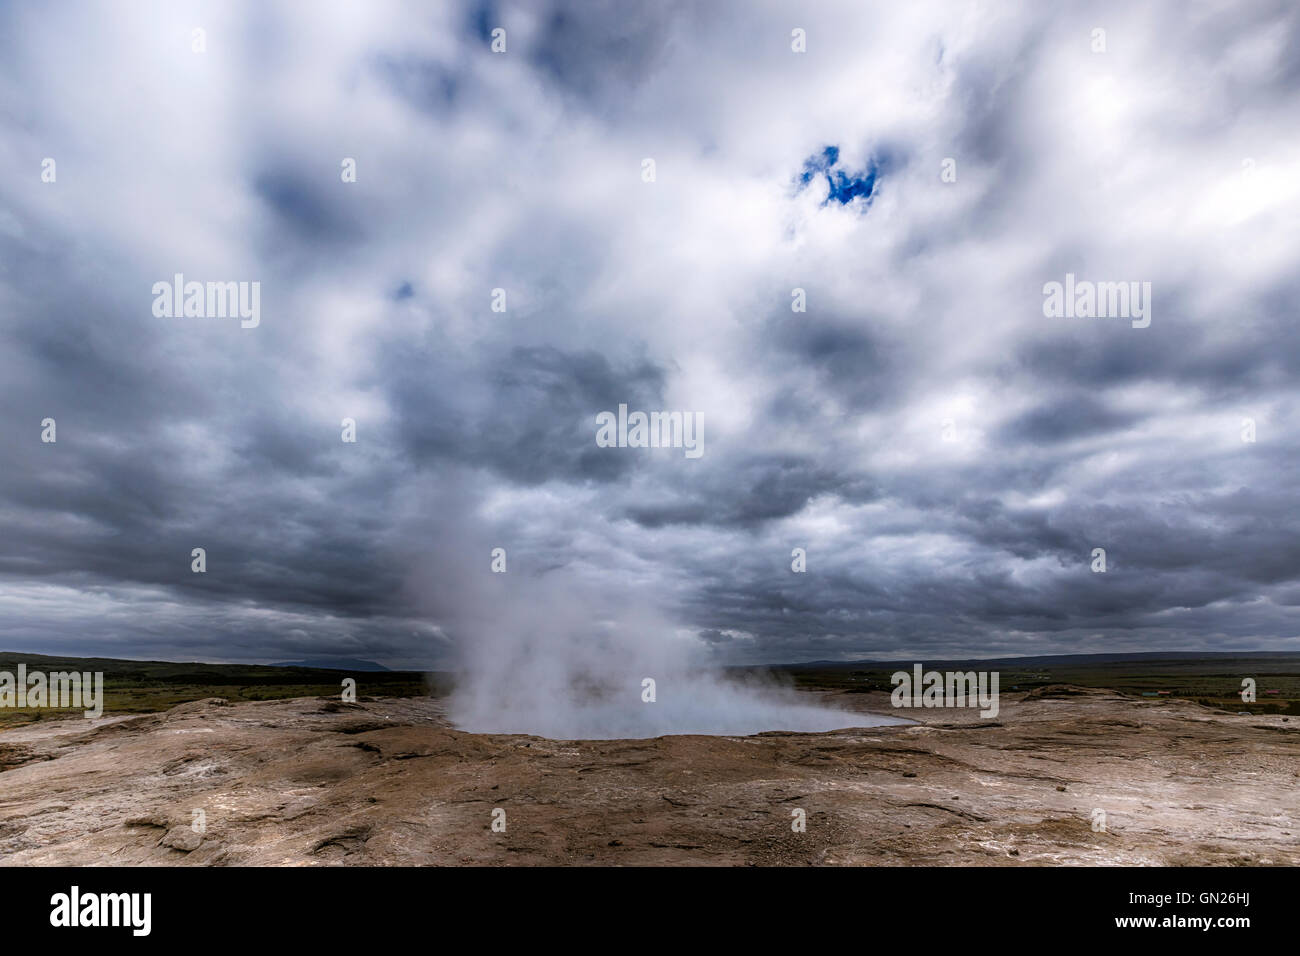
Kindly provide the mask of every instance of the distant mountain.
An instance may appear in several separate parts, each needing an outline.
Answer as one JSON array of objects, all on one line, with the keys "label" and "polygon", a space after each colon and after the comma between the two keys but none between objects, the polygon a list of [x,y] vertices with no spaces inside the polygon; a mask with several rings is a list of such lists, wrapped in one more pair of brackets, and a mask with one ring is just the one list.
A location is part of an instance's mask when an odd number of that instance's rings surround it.
[{"label": "distant mountain", "polygon": [[390,672],[389,668],[372,661],[342,658],[324,659],[326,658],[296,661],[280,662],[268,666],[283,667],[300,667],[344,671],[379,672]]}]

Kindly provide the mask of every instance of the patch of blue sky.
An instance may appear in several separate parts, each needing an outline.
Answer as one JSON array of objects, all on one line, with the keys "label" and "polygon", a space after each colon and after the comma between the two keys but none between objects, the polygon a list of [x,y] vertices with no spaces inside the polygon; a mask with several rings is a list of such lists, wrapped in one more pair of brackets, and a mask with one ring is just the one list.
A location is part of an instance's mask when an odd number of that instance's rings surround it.
[{"label": "patch of blue sky", "polygon": [[878,164],[871,159],[864,170],[856,172],[841,167],[839,163],[840,153],[838,146],[827,146],[807,159],[798,178],[800,190],[807,187],[817,176],[824,176],[828,185],[828,195],[822,206],[828,205],[832,201],[847,205],[859,198],[863,199],[864,205],[869,203],[878,181],[880,172]]}]

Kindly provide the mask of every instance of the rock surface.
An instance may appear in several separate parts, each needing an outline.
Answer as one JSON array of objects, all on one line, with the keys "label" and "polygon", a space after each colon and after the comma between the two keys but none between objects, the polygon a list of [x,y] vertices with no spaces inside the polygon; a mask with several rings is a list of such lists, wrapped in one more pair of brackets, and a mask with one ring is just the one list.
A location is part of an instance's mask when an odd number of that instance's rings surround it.
[{"label": "rock surface", "polygon": [[[749,737],[674,736],[647,740],[557,741],[525,736],[467,734],[451,728],[436,699],[376,699],[352,705],[314,698],[229,705],[213,698],[148,716],[50,720],[0,734],[0,862],[6,864],[345,865],[694,864],[724,865],[967,864],[1300,864],[1300,722],[1274,717],[1240,717],[1177,700],[1141,701],[1083,688],[1047,688],[1027,694],[1004,694],[998,719],[982,720],[972,711],[907,711],[919,724],[808,734],[773,733]],[[886,694],[836,697],[839,706],[892,714]],[[791,832],[795,809],[806,813],[806,833]],[[505,832],[493,832],[493,810],[505,810]]]}]

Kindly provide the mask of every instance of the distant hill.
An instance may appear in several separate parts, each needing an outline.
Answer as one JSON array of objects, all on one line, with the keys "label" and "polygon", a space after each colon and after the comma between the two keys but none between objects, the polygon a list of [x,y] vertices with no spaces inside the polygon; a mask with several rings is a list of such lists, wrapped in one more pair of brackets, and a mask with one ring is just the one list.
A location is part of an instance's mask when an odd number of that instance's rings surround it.
[{"label": "distant hill", "polygon": [[276,667],[300,667],[316,669],[347,671],[380,672],[390,672],[389,668],[375,662],[357,659],[339,658],[329,659],[320,658],[299,661],[281,662],[270,665]]},{"label": "distant hill", "polygon": [[981,665],[1013,666],[1022,668],[1031,667],[1119,666],[1143,663],[1159,663],[1178,664],[1198,662],[1206,665],[1221,664],[1236,660],[1265,660],[1280,663],[1300,664],[1300,655],[1293,651],[1241,651],[1219,652],[1193,651],[1161,651],[1156,652],[1106,653],[951,659],[921,657],[904,660],[823,660],[771,666],[777,669],[892,668],[911,669],[915,663],[922,663],[926,668],[939,670],[949,667]]},{"label": "distant hill", "polygon": [[0,671],[13,671],[20,662],[32,669],[50,671],[71,670],[104,672],[106,681],[120,680],[128,682],[145,681],[195,685],[336,684],[340,670],[377,675],[372,680],[382,679],[386,683],[407,678],[424,680],[421,672],[393,671],[375,662],[337,658],[317,664],[302,662],[291,664],[221,664],[55,656],[0,650]]}]

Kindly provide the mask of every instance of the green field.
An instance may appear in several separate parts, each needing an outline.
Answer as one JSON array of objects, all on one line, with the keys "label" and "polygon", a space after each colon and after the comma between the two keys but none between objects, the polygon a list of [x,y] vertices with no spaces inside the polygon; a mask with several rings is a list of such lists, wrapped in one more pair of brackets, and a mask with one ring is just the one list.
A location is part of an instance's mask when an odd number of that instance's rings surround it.
[{"label": "green field", "polygon": [[[979,670],[998,671],[1001,692],[1017,692],[1057,683],[1112,689],[1129,696],[1175,697],[1234,712],[1300,715],[1300,655],[1267,655],[1213,656],[1184,659],[1131,659],[1097,660],[1033,658],[1029,667],[1024,661],[923,661],[926,670]],[[911,671],[912,662],[834,664],[822,661],[814,665],[793,665],[772,670],[789,676],[796,686],[807,688],[831,688],[851,692],[892,691],[891,675],[898,670]],[[1239,696],[1245,676],[1256,680],[1257,701],[1244,704]]]},{"label": "green field", "polygon": [[[345,671],[301,667],[137,661],[97,658],[75,658],[0,652],[0,670],[15,673],[20,662],[30,670],[104,672],[104,714],[153,713],[196,699],[221,696],[233,702],[339,695],[343,678],[354,677],[360,697],[445,695],[451,688],[451,677],[445,673]],[[1119,659],[1039,658],[999,661],[923,661],[926,670],[997,670],[1002,692],[1017,692],[1057,683],[1112,689],[1128,695],[1183,698],[1226,711],[1300,715],[1300,655],[1271,654],[1167,659]],[[912,662],[816,663],[763,668],[737,668],[737,672],[765,672],[799,688],[840,690],[852,693],[893,690],[890,675],[898,670],[911,670]],[[39,720],[78,714],[80,710],[4,707],[0,709],[0,729]],[[1239,696],[1243,676],[1256,679],[1258,700],[1247,705]]]},{"label": "green field", "polygon": [[[341,691],[344,677],[356,679],[358,696],[417,696],[446,692],[447,682],[443,675],[393,671],[340,671],[300,667],[136,661],[95,658],[76,658],[0,652],[0,670],[15,674],[19,664],[48,673],[63,671],[104,672],[104,714],[149,713],[166,710],[181,703],[209,697],[221,697],[236,702],[311,696],[337,696]],[[0,728],[79,713],[80,709],[2,707],[0,711]]]}]

